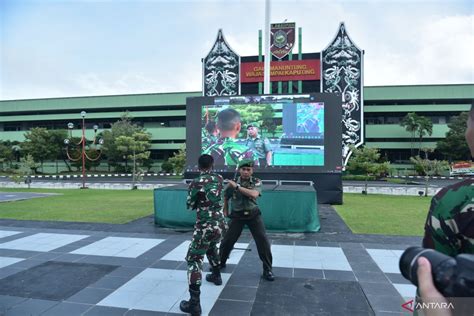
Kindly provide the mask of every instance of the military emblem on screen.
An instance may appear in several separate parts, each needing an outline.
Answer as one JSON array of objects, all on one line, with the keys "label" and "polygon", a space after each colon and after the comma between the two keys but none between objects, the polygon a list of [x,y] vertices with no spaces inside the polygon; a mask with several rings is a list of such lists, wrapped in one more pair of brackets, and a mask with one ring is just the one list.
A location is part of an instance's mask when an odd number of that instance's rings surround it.
[{"label": "military emblem on screen", "polygon": [[294,46],[295,42],[295,23],[281,23],[277,24],[272,24],[271,27],[271,47],[270,47],[272,55],[279,59],[283,58],[290,53]]}]

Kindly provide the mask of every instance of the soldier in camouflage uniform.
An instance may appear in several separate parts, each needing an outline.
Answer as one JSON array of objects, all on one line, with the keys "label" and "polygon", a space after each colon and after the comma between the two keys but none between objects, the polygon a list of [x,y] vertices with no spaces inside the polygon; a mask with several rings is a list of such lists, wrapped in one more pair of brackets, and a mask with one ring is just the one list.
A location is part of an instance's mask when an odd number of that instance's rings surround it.
[{"label": "soldier in camouflage uniform", "polygon": [[212,268],[212,274],[206,275],[206,280],[220,286],[222,282],[219,268],[220,262],[217,245],[220,241],[222,232],[225,226],[225,222],[223,214],[223,201],[222,197],[223,187],[223,179],[219,174],[212,173],[213,159],[210,155],[201,155],[198,161],[198,165],[201,173],[189,186],[187,201],[187,207],[197,210],[197,217],[193,237],[186,256],[188,268],[188,278],[190,297],[188,301],[183,300],[180,304],[180,309],[184,312],[194,315],[201,315],[200,294],[202,263],[205,254]]},{"label": "soldier in camouflage uniform", "polygon": [[272,150],[270,142],[267,138],[263,138],[259,135],[258,131],[258,127],[259,127],[257,123],[252,123],[247,126],[247,131],[248,137],[246,141],[246,145],[256,154],[258,161],[260,167],[272,166]]},{"label": "soldier in camouflage uniform", "polygon": [[211,120],[206,124],[205,129],[202,130],[202,136],[201,134],[202,144],[202,148],[201,150],[202,152],[212,145],[218,140],[218,136],[219,132],[218,132],[216,123],[215,122]]},{"label": "soldier in camouflage uniform", "polygon": [[[450,256],[454,256],[461,253],[467,253],[474,254],[474,179],[470,178],[458,183],[445,187],[433,197],[425,226],[425,233],[423,241],[423,246],[427,248],[432,248]],[[471,152],[472,157],[474,157],[474,105],[470,111],[468,118],[465,136]]]},{"label": "soldier in camouflage uniform", "polygon": [[241,122],[240,115],[236,110],[228,108],[219,112],[217,116],[217,127],[221,137],[213,144],[203,151],[203,154],[207,154],[212,156],[216,165],[237,166],[242,160],[256,160],[255,153],[246,146],[238,143],[235,141],[241,129]]},{"label": "soldier in camouflage uniform", "polygon": [[[433,197],[425,225],[425,232],[423,240],[423,247],[427,248],[431,248],[447,255],[454,256],[461,253],[474,254],[474,178],[469,178],[458,183],[445,187]],[[417,290],[417,301],[427,302],[440,298],[444,299],[441,294],[434,286],[432,279],[430,264],[426,259],[424,263],[419,261],[418,276],[421,299]],[[467,127],[465,135],[471,153],[471,157],[474,157],[474,105],[473,105],[468,116]],[[419,312],[415,310],[415,316]]]}]

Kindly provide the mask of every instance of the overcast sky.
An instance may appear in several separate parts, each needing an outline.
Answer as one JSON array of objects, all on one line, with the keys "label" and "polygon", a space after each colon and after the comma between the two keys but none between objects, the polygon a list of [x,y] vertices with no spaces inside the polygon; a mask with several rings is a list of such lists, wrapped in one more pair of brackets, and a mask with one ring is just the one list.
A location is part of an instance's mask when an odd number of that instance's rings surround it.
[{"label": "overcast sky", "polygon": [[[226,39],[233,49],[242,56],[258,54],[258,30],[264,28],[264,1],[201,1],[156,1],[22,0],[0,0],[0,100],[99,95],[196,91],[201,89],[201,60],[210,50],[219,28],[223,29]],[[303,27],[303,52],[319,52],[332,41],[340,22],[344,21],[349,34],[358,47],[365,50],[365,85],[453,84],[458,83],[474,83],[474,1],[449,0],[427,1],[361,1],[301,1],[273,0],[271,7],[271,22],[295,22],[297,27]]]}]

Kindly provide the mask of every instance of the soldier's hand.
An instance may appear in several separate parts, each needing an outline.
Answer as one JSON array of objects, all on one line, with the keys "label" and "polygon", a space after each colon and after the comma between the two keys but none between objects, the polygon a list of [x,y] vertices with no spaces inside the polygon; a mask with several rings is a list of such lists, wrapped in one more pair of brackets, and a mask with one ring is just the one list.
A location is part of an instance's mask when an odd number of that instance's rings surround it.
[{"label": "soldier's hand", "polygon": [[237,183],[231,180],[229,180],[228,183],[229,187],[234,188],[237,186]]}]

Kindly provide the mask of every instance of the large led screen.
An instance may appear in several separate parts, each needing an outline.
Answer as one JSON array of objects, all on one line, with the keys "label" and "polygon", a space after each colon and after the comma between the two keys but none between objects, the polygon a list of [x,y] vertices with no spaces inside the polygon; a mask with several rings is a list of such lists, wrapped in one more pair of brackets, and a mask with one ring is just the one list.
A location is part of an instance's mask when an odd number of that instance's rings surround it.
[{"label": "large led screen", "polygon": [[290,170],[302,172],[339,170],[341,165],[340,111],[334,110],[337,105],[337,98],[330,94],[309,94],[305,95],[236,96],[238,97],[190,98],[187,107],[187,171],[195,171],[197,158],[201,154],[208,154],[214,157],[215,169],[222,171],[233,171],[241,161],[253,161],[256,169],[270,172]]}]

